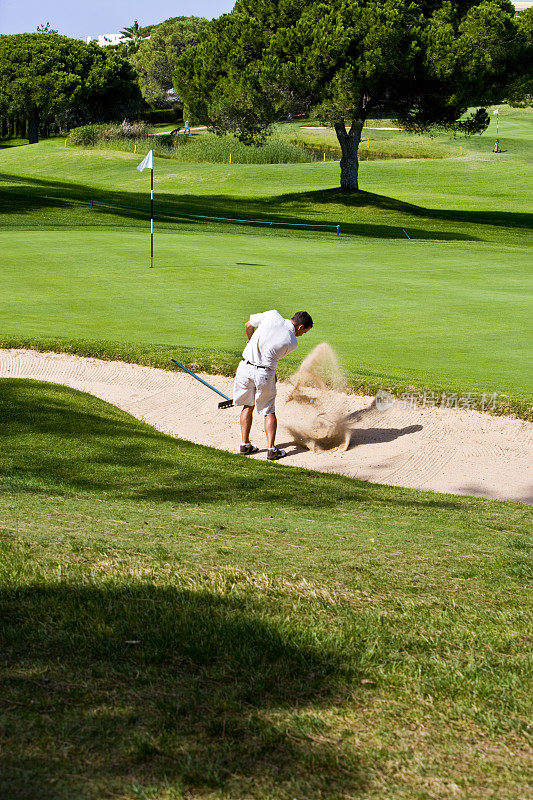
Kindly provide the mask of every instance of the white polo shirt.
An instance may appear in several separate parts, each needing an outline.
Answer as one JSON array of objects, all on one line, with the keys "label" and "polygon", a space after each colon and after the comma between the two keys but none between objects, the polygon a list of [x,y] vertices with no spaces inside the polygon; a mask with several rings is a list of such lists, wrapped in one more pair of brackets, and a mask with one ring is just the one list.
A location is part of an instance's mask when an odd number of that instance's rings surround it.
[{"label": "white polo shirt", "polygon": [[251,315],[249,321],[256,330],[243,351],[243,359],[257,366],[269,367],[272,371],[276,369],[279,359],[294,351],[297,347],[298,343],[293,322],[282,317],[276,309]]}]

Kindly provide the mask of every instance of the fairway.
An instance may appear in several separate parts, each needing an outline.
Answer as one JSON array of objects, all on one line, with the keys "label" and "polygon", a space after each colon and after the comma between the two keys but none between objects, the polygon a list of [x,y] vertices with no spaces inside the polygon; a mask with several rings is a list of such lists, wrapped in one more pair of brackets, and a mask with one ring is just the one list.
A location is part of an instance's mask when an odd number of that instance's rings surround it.
[{"label": "fairway", "polygon": [[[157,238],[156,270],[147,269],[149,239],[141,231],[46,231],[1,233],[0,242],[4,253],[1,308],[3,334],[86,339],[224,349],[237,353],[242,346],[244,321],[258,308],[277,307],[288,316],[295,308],[310,308],[316,321],[312,336],[302,342],[301,354],[325,339],[333,345],[346,367],[350,378],[369,376],[385,384],[403,382],[528,396],[530,376],[521,370],[530,343],[525,336],[532,307],[524,301],[529,278],[527,249],[478,244],[465,267],[465,246],[454,241],[436,246],[407,240],[370,242],[346,237],[229,232],[160,233]],[[273,276],[273,282],[258,279],[262,275]]]}]

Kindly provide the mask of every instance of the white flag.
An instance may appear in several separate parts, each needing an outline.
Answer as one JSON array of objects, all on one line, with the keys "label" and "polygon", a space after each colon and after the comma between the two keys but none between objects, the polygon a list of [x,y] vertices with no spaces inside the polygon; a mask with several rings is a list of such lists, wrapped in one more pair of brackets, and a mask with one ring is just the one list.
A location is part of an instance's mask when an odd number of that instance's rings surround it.
[{"label": "white flag", "polygon": [[137,170],[141,172],[146,168],[153,169],[153,152],[154,151],[150,150],[147,155],[141,163],[137,166]]},{"label": "white flag", "polygon": [[499,113],[499,109],[495,109],[493,112],[493,114],[497,114]]}]

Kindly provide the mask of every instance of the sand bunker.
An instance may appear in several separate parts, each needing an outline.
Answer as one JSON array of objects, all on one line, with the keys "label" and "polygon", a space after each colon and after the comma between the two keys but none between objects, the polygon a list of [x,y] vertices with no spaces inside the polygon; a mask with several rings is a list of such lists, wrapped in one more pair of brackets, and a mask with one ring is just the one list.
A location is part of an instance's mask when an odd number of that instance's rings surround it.
[{"label": "sand bunker", "polygon": [[[291,465],[313,470],[338,473],[367,481],[405,487],[533,503],[533,424],[525,421],[487,415],[475,410],[405,406],[387,395],[376,399],[342,392],[334,370],[326,346],[317,349],[291,380],[278,385],[279,444],[287,451],[287,457],[271,466],[276,469]],[[165,433],[197,443],[235,452],[240,448],[239,409],[218,410],[218,397],[185,373],[69,355],[22,350],[0,350],[0,377],[33,379],[61,384],[90,393],[120,408]],[[266,459],[266,450],[262,419],[255,416],[251,440],[262,448],[252,459]],[[204,375],[205,379],[227,394],[231,394],[232,378]],[[347,429],[350,433],[349,447],[345,450]]]}]

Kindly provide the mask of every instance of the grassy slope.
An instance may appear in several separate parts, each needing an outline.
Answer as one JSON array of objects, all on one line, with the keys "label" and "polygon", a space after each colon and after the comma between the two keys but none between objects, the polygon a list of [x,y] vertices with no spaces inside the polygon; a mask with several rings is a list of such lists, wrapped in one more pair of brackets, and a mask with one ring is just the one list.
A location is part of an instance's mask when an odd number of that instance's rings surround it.
[{"label": "grassy slope", "polygon": [[[372,162],[361,166],[362,185],[381,194],[362,193],[348,199],[332,188],[339,178],[337,164],[253,165],[186,165],[158,159],[156,166],[156,196],[159,207],[183,212],[342,224],[343,235],[302,233],[157,220],[157,274],[147,274],[145,225],[135,211],[87,213],[87,202],[93,196],[133,206],[146,205],[147,176],[136,173],[137,155],[65,149],[55,140],[29,148],[11,148],[0,153],[0,166],[5,178],[0,223],[4,229],[3,342],[62,337],[64,342],[85,338],[137,345],[136,353],[157,345],[191,347],[201,363],[210,347],[220,350],[213,363],[232,369],[239,350],[242,318],[254,307],[278,306],[286,313],[298,305],[308,306],[319,324],[300,352],[327,338],[340,353],[353,385],[371,388],[384,384],[400,391],[408,386],[498,392],[516,399],[515,408],[524,416],[533,391],[523,364],[528,348],[530,194],[526,152],[531,146],[531,114],[508,111],[508,152],[498,156],[490,153],[493,131],[475,140],[478,151],[460,159]],[[273,280],[256,281],[257,270],[266,270]],[[208,317],[210,324],[198,326],[200,312]],[[407,242],[403,227],[415,238]],[[20,263],[28,265],[21,277]]]},{"label": "grassy slope", "polygon": [[2,592],[3,737],[0,794],[14,800],[92,798],[265,798],[400,800],[515,798],[527,795],[528,733],[527,661],[529,608],[525,590],[531,510],[523,506],[377,486],[244,459],[167,438],[103,402],[64,388],[30,382],[0,381],[0,525]]}]

